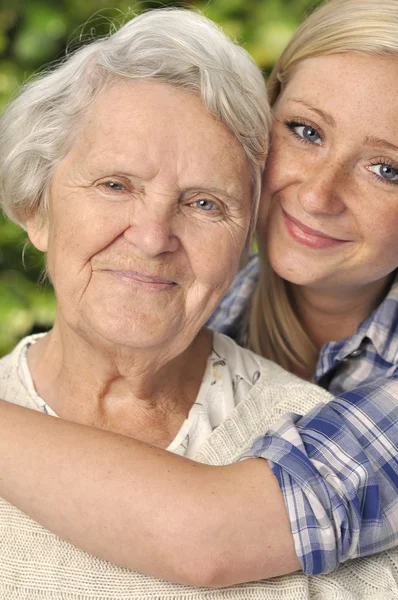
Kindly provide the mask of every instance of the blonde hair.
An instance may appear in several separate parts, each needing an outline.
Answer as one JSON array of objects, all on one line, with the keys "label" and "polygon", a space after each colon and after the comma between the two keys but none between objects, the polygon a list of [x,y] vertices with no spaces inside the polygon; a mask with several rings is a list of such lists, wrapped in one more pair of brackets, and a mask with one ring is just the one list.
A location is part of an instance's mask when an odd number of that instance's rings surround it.
[{"label": "blonde hair", "polygon": [[[268,83],[269,98],[271,105],[275,104],[295,65],[306,59],[319,56],[347,52],[366,54],[389,55],[398,53],[398,0],[330,0],[312,13],[298,29],[278,60],[270,76]],[[308,374],[313,373],[319,353],[301,324],[294,307],[289,283],[274,272],[263,249],[260,249],[260,279],[253,298],[249,323],[249,345],[256,352],[278,363],[285,368],[291,371]]]}]

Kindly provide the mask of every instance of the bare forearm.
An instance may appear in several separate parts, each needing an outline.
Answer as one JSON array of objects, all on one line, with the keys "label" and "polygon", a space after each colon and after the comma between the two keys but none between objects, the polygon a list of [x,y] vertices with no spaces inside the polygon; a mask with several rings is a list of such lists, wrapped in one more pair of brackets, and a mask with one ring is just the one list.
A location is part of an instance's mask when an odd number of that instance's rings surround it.
[{"label": "bare forearm", "polygon": [[166,579],[198,585],[226,585],[273,576],[297,570],[300,566],[294,550],[290,527],[279,487],[265,460],[256,459],[224,467],[215,467],[199,464],[125,437],[49,417],[0,401],[0,421],[3,427],[0,442],[0,495],[52,531],[79,547],[113,562]]}]

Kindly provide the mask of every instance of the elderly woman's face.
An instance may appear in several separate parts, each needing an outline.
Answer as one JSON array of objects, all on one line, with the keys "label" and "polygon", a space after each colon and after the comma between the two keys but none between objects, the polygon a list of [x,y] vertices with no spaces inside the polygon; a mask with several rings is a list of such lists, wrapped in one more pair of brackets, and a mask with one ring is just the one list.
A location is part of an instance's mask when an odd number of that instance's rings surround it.
[{"label": "elderly woman's face", "polygon": [[56,291],[61,317],[76,330],[90,331],[113,343],[143,347],[165,344],[182,331],[192,337],[212,311],[234,277],[248,232],[251,200],[251,170],[241,147],[229,130],[209,114],[197,96],[161,83],[118,81],[99,95],[86,116],[72,149],[56,169],[51,186],[48,223],[39,229],[34,219],[28,223],[28,232],[34,244],[47,253],[48,267]]}]

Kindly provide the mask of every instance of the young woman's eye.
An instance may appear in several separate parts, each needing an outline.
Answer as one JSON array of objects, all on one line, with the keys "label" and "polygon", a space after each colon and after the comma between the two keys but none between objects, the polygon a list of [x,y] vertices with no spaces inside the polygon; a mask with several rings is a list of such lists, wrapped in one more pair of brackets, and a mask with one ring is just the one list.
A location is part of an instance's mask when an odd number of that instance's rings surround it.
[{"label": "young woman's eye", "polygon": [[376,163],[371,166],[370,169],[378,178],[388,183],[394,183],[398,184],[398,168],[393,167],[393,166],[386,163]]},{"label": "young woman's eye", "polygon": [[291,132],[302,140],[306,142],[318,144],[318,145],[322,144],[322,139],[320,135],[316,129],[310,125],[293,121],[286,121],[285,124]]},{"label": "young woman's eye", "polygon": [[219,206],[214,202],[210,200],[202,199],[199,200],[195,201],[192,203],[192,207],[193,206],[200,209],[202,211],[210,212],[216,210]]}]

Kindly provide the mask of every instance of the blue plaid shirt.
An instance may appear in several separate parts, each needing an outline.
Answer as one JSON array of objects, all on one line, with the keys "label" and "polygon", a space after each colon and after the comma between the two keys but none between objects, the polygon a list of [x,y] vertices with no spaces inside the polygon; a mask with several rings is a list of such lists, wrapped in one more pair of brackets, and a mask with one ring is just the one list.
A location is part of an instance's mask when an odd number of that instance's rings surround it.
[{"label": "blue plaid shirt", "polygon": [[[329,342],[322,348],[314,376],[314,382],[329,390],[335,397],[328,405],[319,405],[306,415],[288,414],[270,431],[256,441],[245,457],[255,456],[267,459],[280,485],[290,518],[296,551],[304,572],[311,575],[329,572],[346,560],[375,553],[398,545],[398,274],[386,298],[359,327],[353,336],[334,342]],[[209,322],[210,327],[239,339],[242,316],[258,279],[258,258],[253,256],[244,270],[239,273],[232,287]]]}]

